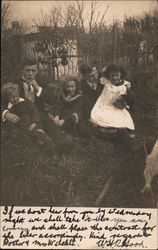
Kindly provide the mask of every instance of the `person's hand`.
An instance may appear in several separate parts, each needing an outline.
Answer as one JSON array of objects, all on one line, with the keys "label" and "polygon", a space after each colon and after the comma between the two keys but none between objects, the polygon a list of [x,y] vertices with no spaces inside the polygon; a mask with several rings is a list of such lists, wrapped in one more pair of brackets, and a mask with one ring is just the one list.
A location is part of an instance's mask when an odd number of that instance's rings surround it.
[{"label": "person's hand", "polygon": [[131,88],[131,83],[127,81],[126,80],[124,85],[126,86],[128,92]]},{"label": "person's hand", "polygon": [[65,121],[62,119],[60,120],[54,120],[55,125],[58,127],[62,127],[64,125]]},{"label": "person's hand", "polygon": [[4,118],[9,122],[11,122],[15,124],[19,122],[20,121],[20,117],[16,116],[18,115],[13,114],[8,111],[8,112],[5,113]]},{"label": "person's hand", "polygon": [[35,90],[37,93],[40,87],[37,83],[35,79],[34,79],[30,81],[29,80],[28,85],[32,85],[32,86]]},{"label": "person's hand", "polygon": [[64,125],[65,121],[62,119],[58,121],[58,127],[62,127]]},{"label": "person's hand", "polygon": [[53,123],[54,121],[55,125],[59,127],[61,125],[58,125],[59,120],[59,116],[57,115],[53,118]]},{"label": "person's hand", "polygon": [[54,122],[60,121],[59,120],[59,116],[57,115],[53,118]]},{"label": "person's hand", "polygon": [[29,127],[29,131],[34,131],[32,130],[36,127],[36,123],[32,123]]}]

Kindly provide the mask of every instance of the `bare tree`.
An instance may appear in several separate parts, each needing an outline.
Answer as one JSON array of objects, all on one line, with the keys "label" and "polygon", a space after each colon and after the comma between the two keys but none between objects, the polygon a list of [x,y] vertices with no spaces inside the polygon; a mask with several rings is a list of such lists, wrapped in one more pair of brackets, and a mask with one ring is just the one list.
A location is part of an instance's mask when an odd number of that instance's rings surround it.
[{"label": "bare tree", "polygon": [[[69,68],[68,60],[72,65],[72,57],[81,58],[81,61],[92,63],[98,60],[99,56],[98,54],[102,49],[99,42],[99,37],[103,35],[105,27],[105,22],[106,14],[110,6],[105,6],[105,10],[102,15],[97,9],[99,3],[96,1],[92,1],[90,8],[86,1],[71,1],[66,5],[65,9],[58,8],[53,6],[46,14],[42,9],[34,21],[35,25],[39,26],[50,27],[49,33],[51,34],[49,36],[43,33],[43,37],[40,37],[40,41],[36,41],[35,50],[44,54],[45,61],[47,61],[49,72],[53,74],[53,79],[55,75],[55,71],[57,71],[57,77],[58,75],[58,71],[59,65],[68,65]],[[98,52],[96,56],[96,51]]]},{"label": "bare tree", "polygon": [[1,18],[1,29],[3,32],[6,28],[7,29],[10,18],[11,10],[11,5],[9,1],[4,1],[4,0],[2,1]]},{"label": "bare tree", "polygon": [[98,38],[98,31],[100,31],[99,35],[101,36],[101,34],[105,28],[105,22],[106,14],[109,8],[109,6],[107,5],[103,14],[100,13],[97,9],[97,8],[99,4],[97,1],[92,1],[89,9],[86,1],[76,1],[75,3],[71,2],[68,5],[64,13],[65,15],[65,23],[73,26],[76,27],[76,34],[75,32],[77,42],[78,50],[79,54],[82,59],[82,61],[90,62],[91,64],[94,60],[95,62],[94,55],[94,50],[98,50],[99,49],[96,47],[96,43],[99,47]]},{"label": "bare tree", "polygon": [[12,27],[9,27],[9,25],[11,14],[11,1],[7,1],[3,0],[2,2],[1,19],[1,64],[2,68],[1,73],[1,78],[4,82],[8,80],[8,79],[12,79],[16,78],[20,70],[20,67],[22,55],[22,46],[21,39],[22,35],[26,30],[27,26],[25,22],[18,23],[20,22],[15,21],[12,23]]}]

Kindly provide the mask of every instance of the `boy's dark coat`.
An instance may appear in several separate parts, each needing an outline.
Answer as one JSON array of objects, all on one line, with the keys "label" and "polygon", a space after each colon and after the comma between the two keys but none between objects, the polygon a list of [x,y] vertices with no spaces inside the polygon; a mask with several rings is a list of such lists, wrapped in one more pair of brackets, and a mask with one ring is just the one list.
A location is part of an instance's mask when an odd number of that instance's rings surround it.
[{"label": "boy's dark coat", "polygon": [[[49,134],[49,135],[57,145],[58,146],[60,147],[60,145],[65,144],[67,140],[65,137],[53,122],[49,117],[45,110],[44,109],[44,103],[51,104],[49,105],[53,105],[56,103],[57,99],[53,92],[42,83],[42,85],[39,80],[38,83],[38,85],[42,87],[42,92],[39,98],[35,96],[35,101],[34,103],[36,107],[37,107],[40,114],[40,116],[41,122],[44,128],[45,132]],[[25,99],[24,89],[23,86],[23,82],[22,78],[18,79],[19,80],[14,81],[19,87],[20,93],[20,97],[24,98]],[[7,104],[5,100],[3,100],[3,104],[2,113],[3,111],[3,110],[7,109]]]},{"label": "boy's dark coat", "polygon": [[10,110],[11,112],[12,113],[20,117],[20,122],[17,124],[19,125],[27,129],[28,129],[31,124],[35,122],[39,129],[40,127],[41,129],[40,122],[40,116],[38,110],[35,105],[31,101],[26,99],[26,100],[23,101],[18,103],[18,104],[13,105]]},{"label": "boy's dark coat", "polygon": [[84,104],[83,116],[85,121],[88,121],[89,120],[91,111],[94,106],[94,105],[96,102],[102,91],[104,86],[99,83],[98,82],[97,88],[96,90],[92,89],[88,84],[86,80],[82,79],[81,82],[81,88],[83,92]]},{"label": "boy's dark coat", "polygon": [[58,103],[56,111],[56,115],[59,115],[60,119],[64,119],[65,120],[69,119],[72,115],[73,113],[77,113],[80,118],[81,116],[81,115],[83,108],[83,96],[80,96],[74,100],[69,102],[66,102],[62,96],[63,95],[61,95]]}]

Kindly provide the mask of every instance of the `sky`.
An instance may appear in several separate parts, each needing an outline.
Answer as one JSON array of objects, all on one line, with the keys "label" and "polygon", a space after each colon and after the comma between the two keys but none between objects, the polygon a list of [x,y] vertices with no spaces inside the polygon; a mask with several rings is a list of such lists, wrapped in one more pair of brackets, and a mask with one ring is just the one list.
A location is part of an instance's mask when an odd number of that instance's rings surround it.
[{"label": "sky", "polygon": [[[108,5],[109,7],[106,16],[105,21],[106,19],[106,24],[109,24],[113,22],[113,20],[118,20],[123,21],[125,15],[128,16],[133,16],[137,15],[138,16],[153,9],[158,8],[158,4],[156,0],[121,0],[123,1],[117,0],[112,0],[110,1],[97,1],[97,10],[101,13],[103,13],[107,7]],[[10,21],[24,21],[32,25],[32,20],[39,15],[40,9],[41,9],[45,12],[49,12],[50,8],[53,6],[60,7],[64,9],[65,8],[69,1],[23,1],[25,0],[15,1],[11,0],[11,17]],[[92,1],[86,1],[86,10],[90,9],[90,6]],[[73,1],[71,2],[75,2],[77,1]]]}]

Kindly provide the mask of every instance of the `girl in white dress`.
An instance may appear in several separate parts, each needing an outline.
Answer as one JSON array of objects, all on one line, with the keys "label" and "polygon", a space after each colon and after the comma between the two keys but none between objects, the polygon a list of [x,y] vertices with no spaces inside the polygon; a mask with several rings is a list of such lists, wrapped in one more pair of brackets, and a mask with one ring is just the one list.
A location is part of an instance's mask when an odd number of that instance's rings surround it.
[{"label": "girl in white dress", "polygon": [[131,86],[130,82],[125,81],[124,78],[125,73],[124,69],[120,66],[115,64],[110,64],[104,73],[104,76],[100,80],[101,84],[105,86],[100,96],[94,106],[91,112],[91,120],[90,118],[91,123],[97,127],[108,129],[115,129],[119,133],[121,130],[121,134],[129,135],[129,137],[134,137],[134,133],[135,127],[131,116],[128,110],[129,106],[127,105],[126,98],[130,90]]}]

